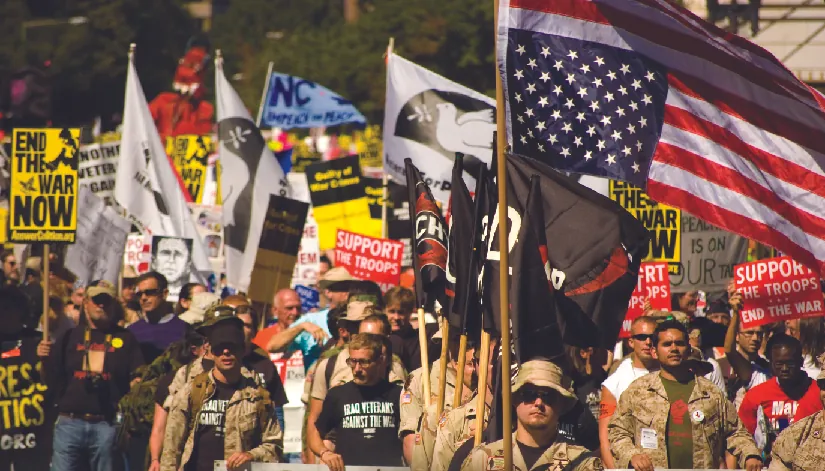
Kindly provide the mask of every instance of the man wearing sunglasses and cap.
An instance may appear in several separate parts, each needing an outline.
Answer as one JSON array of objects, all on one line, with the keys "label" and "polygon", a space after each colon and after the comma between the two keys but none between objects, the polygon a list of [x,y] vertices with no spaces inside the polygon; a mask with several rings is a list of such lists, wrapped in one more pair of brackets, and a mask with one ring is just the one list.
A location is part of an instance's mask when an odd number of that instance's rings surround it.
[{"label": "man wearing sunglasses and cap", "polygon": [[[821,410],[794,423],[780,433],[773,445],[771,452],[771,461],[767,471],[798,471],[822,469],[825,455],[825,411]],[[825,406],[825,370],[821,371],[817,378],[820,399]],[[825,361],[825,354],[819,357],[820,363]]]},{"label": "man wearing sunglasses and cap", "polygon": [[204,328],[214,362],[213,369],[198,375],[173,397],[169,412],[160,467],[161,471],[213,471],[215,460],[225,460],[228,469],[236,469],[249,462],[279,462],[283,449],[283,433],[277,421],[274,407],[269,394],[254,378],[244,375],[241,363],[245,348],[244,323],[233,315],[218,315]]},{"label": "man wearing sunglasses and cap", "polygon": [[121,458],[115,446],[118,401],[129,391],[133,373],[144,363],[138,340],[131,332],[117,325],[123,314],[114,286],[107,282],[102,281],[86,288],[83,300],[83,310],[86,320],[85,325],[74,327],[54,342],[42,341],[38,348],[38,355],[46,358],[46,379],[50,390],[54,391],[59,416],[55,425],[52,462],[52,470],[66,470],[88,468],[92,471],[109,471],[115,468]]},{"label": "man wearing sunglasses and cap", "polygon": [[[516,430],[512,437],[513,443],[513,465],[516,470],[523,471],[545,469],[572,471],[604,470],[601,460],[583,447],[570,444],[560,438],[558,427],[559,419],[576,404],[577,398],[572,388],[572,380],[564,374],[559,366],[549,360],[541,359],[532,359],[522,364],[512,386],[513,398],[517,420]],[[462,471],[496,470],[505,470],[503,440],[475,448],[462,465]]]},{"label": "man wearing sunglasses and cap", "polygon": [[633,382],[620,398],[618,408],[609,425],[608,434],[610,446],[617,468],[632,468],[638,471],[652,471],[656,468],[685,469],[718,469],[728,451],[735,457],[740,468],[749,471],[762,470],[762,460],[752,437],[741,423],[734,406],[713,383],[693,372],[687,361],[690,349],[688,332],[684,324],[672,318],[659,324],[653,332],[654,355],[660,363],[660,370],[649,374]]}]

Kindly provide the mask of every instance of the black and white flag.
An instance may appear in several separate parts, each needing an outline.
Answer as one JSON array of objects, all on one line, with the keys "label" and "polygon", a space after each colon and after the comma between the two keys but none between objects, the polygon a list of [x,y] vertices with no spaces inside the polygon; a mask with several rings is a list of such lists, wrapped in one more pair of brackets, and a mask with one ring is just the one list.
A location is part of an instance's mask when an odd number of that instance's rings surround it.
[{"label": "black and white flag", "polygon": [[449,202],[454,157],[457,152],[464,154],[464,177],[470,189],[474,188],[474,179],[481,163],[490,164],[492,152],[493,133],[496,127],[495,118],[495,100],[449,80],[399,56],[390,54],[387,64],[387,84],[383,142],[385,155],[385,169],[396,181],[404,181],[404,160],[409,157],[415,166],[423,171],[423,176],[435,198],[443,203]]},{"label": "black and white flag", "polygon": [[238,290],[246,292],[249,286],[262,229],[271,194],[289,196],[288,182],[280,165],[272,151],[268,148],[264,139],[237,93],[226,78],[223,69],[222,60],[219,56],[216,60],[216,93],[220,167],[221,171],[221,191],[225,240],[227,283]]}]

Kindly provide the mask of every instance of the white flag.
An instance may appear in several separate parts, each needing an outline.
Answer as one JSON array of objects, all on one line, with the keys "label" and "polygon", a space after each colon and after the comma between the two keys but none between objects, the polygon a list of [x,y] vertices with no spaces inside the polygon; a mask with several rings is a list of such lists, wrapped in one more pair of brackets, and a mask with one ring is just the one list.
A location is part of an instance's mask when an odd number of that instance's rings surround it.
[{"label": "white flag", "polygon": [[492,142],[495,129],[495,100],[473,90],[451,81],[395,54],[390,54],[387,66],[387,83],[383,141],[385,157],[385,171],[397,181],[404,181],[404,160],[409,157],[427,180],[434,197],[443,202],[449,201],[452,171],[456,151],[464,154],[465,181],[470,189],[474,188],[475,182],[474,178],[482,162],[489,165],[492,159]]},{"label": "white flag", "polygon": [[135,223],[143,228],[144,233],[193,239],[192,269],[192,280],[203,283],[212,271],[207,255],[192,219],[178,179],[167,156],[151,115],[130,54],[127,76],[123,126],[120,151],[120,160],[116,176],[115,199],[129,214]]},{"label": "white flag", "polygon": [[219,57],[216,61],[216,94],[219,146],[219,162],[221,166],[221,194],[223,206],[227,283],[240,291],[247,291],[256,257],[265,216],[269,204],[270,194],[289,196],[289,187],[282,168],[273,153],[267,146],[265,141],[237,93],[225,77]]}]

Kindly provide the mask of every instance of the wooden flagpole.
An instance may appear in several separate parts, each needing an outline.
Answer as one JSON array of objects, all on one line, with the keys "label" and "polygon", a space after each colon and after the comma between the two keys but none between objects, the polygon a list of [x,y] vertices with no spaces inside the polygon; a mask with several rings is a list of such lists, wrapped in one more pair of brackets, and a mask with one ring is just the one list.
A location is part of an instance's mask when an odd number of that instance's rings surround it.
[{"label": "wooden flagpole", "polygon": [[[268,68],[265,80],[265,84],[262,91],[262,95],[256,119],[256,126],[260,129],[264,108],[264,103],[266,99],[267,92],[269,87],[271,74],[273,69],[274,64],[271,60],[268,65]],[[216,54],[216,60],[218,57]]]},{"label": "wooden flagpole", "polygon": [[[382,196],[382,238],[388,238],[388,209],[387,205],[388,193],[388,176],[384,167],[382,170],[383,175]],[[393,52],[394,44],[394,37],[390,37],[385,57],[385,64],[388,64],[389,58]]]},{"label": "wooden flagpole", "polygon": [[462,333],[459,342],[459,349],[457,361],[456,379],[455,388],[452,406],[456,408],[460,406],[464,384],[464,370],[466,365],[467,337],[467,333]]},{"label": "wooden flagpole", "polygon": [[482,329],[480,350],[478,368],[478,389],[476,409],[476,424],[474,440],[475,446],[481,445],[484,426],[483,419],[485,415],[488,374],[490,359],[490,348],[491,338],[490,333]]},{"label": "wooden flagpole", "polygon": [[50,255],[50,247],[48,243],[44,243],[42,259],[43,267],[42,277],[43,299],[42,320],[43,338],[44,342],[49,340],[49,323],[50,277],[50,263],[49,259]]},{"label": "wooden flagpole", "polygon": [[[426,320],[424,308],[419,307],[417,312],[418,316],[418,329],[420,349],[420,355],[422,367],[422,378],[424,389],[424,394],[425,414],[431,403],[431,393],[430,372],[427,345],[428,345],[426,331]],[[420,276],[420,274],[416,272],[416,276]]]},{"label": "wooden flagpole", "polygon": [[[439,392],[437,406],[437,415],[439,418],[444,410],[446,391],[446,377],[448,365],[449,345],[449,331],[450,327],[446,316],[442,311],[440,318],[442,333],[442,339],[440,363],[439,382]],[[458,384],[456,384],[456,389],[460,389]],[[452,407],[458,407],[455,402]]]},{"label": "wooden flagpole", "polygon": [[[502,409],[503,447],[505,469],[513,469],[511,384],[510,380],[511,352],[508,288],[509,264],[509,234],[507,194],[506,158],[505,154],[507,141],[505,122],[505,100],[502,81],[498,66],[498,56],[495,66],[496,85],[497,165],[498,197],[500,261],[499,282],[501,327]],[[494,0],[494,31],[496,36],[494,44],[498,44],[499,12],[499,0]],[[500,49],[496,48],[497,54]]]}]

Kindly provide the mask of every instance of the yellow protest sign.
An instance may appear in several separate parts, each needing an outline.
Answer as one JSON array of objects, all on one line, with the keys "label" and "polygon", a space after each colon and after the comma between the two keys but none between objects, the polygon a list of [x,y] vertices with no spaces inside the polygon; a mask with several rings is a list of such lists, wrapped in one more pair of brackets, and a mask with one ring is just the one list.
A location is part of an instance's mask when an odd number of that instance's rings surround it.
[{"label": "yellow protest sign", "polygon": [[202,201],[206,180],[209,155],[214,152],[211,135],[180,135],[167,138],[166,149],[168,154],[172,159],[174,165],[183,182],[183,183],[193,202],[198,203]]},{"label": "yellow protest sign", "polygon": [[13,135],[10,198],[9,240],[16,243],[47,242],[74,242],[77,223],[78,157],[80,129],[43,128],[39,129],[15,129]]},{"label": "yellow protest sign", "polygon": [[668,273],[678,275],[681,258],[681,210],[653,201],[643,190],[625,182],[611,180],[609,186],[610,198],[618,203],[637,218],[652,234],[650,250],[643,262],[653,261],[668,262]]},{"label": "yellow protest sign", "polygon": [[0,244],[6,244],[8,239],[8,210],[4,208],[0,208]]}]

